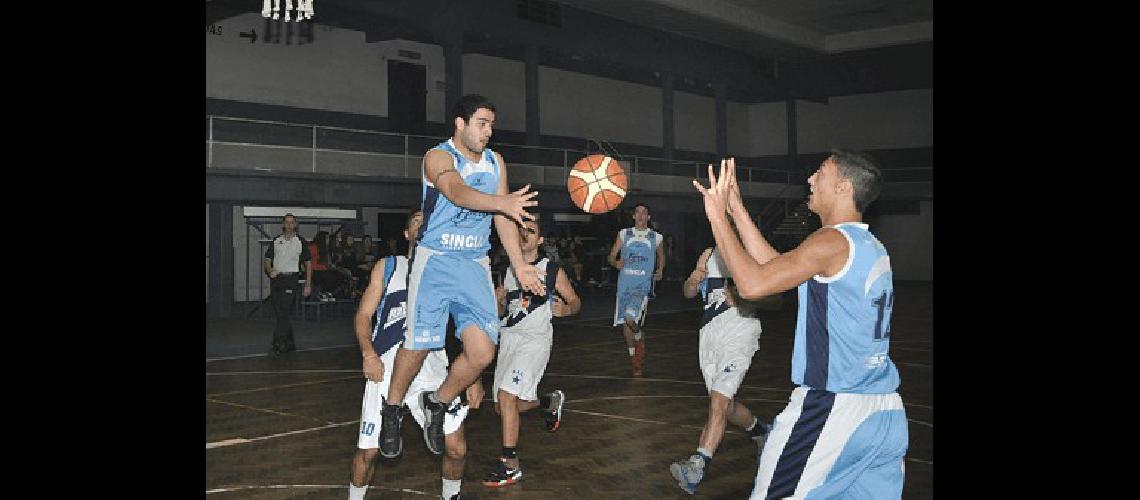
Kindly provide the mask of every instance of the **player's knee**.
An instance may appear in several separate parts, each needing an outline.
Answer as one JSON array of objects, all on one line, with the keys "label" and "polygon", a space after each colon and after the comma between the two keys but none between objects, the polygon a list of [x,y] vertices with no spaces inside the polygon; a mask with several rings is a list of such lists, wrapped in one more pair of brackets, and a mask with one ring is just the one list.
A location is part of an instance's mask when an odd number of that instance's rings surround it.
[{"label": "player's knee", "polygon": [[465,441],[457,438],[453,439],[449,436],[446,437],[446,449],[447,457],[452,460],[464,460],[467,452],[467,446]]},{"label": "player's knee", "polygon": [[500,403],[504,406],[509,408],[517,406],[517,397],[513,394],[502,389],[498,390],[498,398]]},{"label": "player's knee", "polygon": [[482,368],[490,364],[493,360],[494,356],[494,349],[488,349],[476,348],[469,351],[470,352],[465,352],[470,362]]},{"label": "player's knee", "polygon": [[734,402],[733,400],[715,391],[710,393],[710,412],[724,414],[729,412],[733,409]]},{"label": "player's knee", "polygon": [[373,464],[378,454],[378,448],[371,448],[369,449],[362,449],[358,450],[358,452],[366,464]]}]

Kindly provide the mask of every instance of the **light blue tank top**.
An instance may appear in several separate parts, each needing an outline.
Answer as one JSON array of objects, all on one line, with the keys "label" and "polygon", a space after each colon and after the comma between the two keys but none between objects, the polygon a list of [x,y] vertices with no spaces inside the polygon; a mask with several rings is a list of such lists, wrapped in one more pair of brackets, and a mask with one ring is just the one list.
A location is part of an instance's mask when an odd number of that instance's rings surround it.
[{"label": "light blue tank top", "polygon": [[840,272],[829,278],[813,277],[798,287],[799,304],[792,365],[792,381],[797,384],[839,393],[884,394],[895,392],[899,384],[899,375],[889,356],[890,323],[894,294],[890,259],[884,246],[871,234],[864,223],[843,223],[832,227],[838,230],[849,240],[849,259]]},{"label": "light blue tank top", "polygon": [[[422,206],[424,218],[417,240],[418,244],[439,252],[476,258],[486,255],[490,248],[489,237],[494,213],[470,210],[456,205],[449,200],[424,176],[422,180]],[[458,152],[450,139],[432,148],[447,152],[452,156],[454,167],[467,185],[483,193],[498,194],[500,167],[492,150],[485,148],[478,163],[472,162]]]}]

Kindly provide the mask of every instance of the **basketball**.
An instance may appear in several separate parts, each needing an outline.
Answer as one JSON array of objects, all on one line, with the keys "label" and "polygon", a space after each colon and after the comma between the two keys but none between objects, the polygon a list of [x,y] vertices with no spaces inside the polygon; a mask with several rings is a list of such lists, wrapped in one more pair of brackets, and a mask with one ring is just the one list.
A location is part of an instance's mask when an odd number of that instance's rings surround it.
[{"label": "basketball", "polygon": [[578,160],[569,173],[568,182],[568,191],[574,204],[586,212],[596,214],[606,213],[620,206],[626,194],[628,182],[625,170],[618,160],[601,154],[593,154]]}]

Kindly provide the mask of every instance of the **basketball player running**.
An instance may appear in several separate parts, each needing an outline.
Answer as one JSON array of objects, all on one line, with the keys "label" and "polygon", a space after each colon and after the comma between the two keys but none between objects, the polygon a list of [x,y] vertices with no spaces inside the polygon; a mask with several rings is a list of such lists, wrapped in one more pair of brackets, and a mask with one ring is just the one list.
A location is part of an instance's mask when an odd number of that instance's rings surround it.
[{"label": "basketball player running", "polygon": [[741,403],[733,399],[757,350],[761,327],[756,310],[740,299],[731,281],[731,277],[716,249],[711,247],[701,254],[695,268],[683,285],[683,294],[687,299],[701,293],[705,301],[699,334],[699,365],[710,397],[708,418],[699,438],[699,444],[695,454],[670,466],[670,472],[686,492],[694,494],[697,486],[703,478],[725,431],[726,420],[744,429],[747,436],[761,447],[769,427]]},{"label": "basketball player running", "polygon": [[[362,297],[354,322],[356,336],[363,356],[363,371],[367,380],[362,403],[361,423],[356,452],[352,462],[352,475],[349,491],[349,500],[362,500],[372,480],[379,439],[378,426],[382,424],[381,403],[390,383],[395,358],[405,335],[405,321],[409,262],[406,256],[390,256],[373,266],[369,283]],[[468,412],[468,405],[457,400],[446,413],[444,425],[447,454],[443,457],[441,467],[442,499],[458,498],[465,464],[466,446],[463,423]],[[411,384],[413,389],[432,390],[440,386],[447,374],[448,360],[443,349],[429,354]],[[483,395],[483,387],[477,378],[467,389],[467,399],[472,409],[479,408]],[[410,241],[422,222],[422,211],[417,209],[408,218],[404,235]],[[421,401],[415,397],[407,397],[405,402],[412,410],[412,415],[422,427],[426,424],[422,416]],[[373,316],[376,320],[375,327],[369,327]]]},{"label": "basketball player running", "polygon": [[[893,277],[887,251],[862,221],[862,215],[879,192],[883,175],[871,159],[862,153],[835,149],[809,179],[809,209],[820,216],[823,226],[797,247],[781,255],[759,234],[742,204],[733,159],[722,163],[718,178],[709,164],[710,188],[692,181],[702,196],[714,239],[742,297],[751,300],[798,287],[799,304],[792,362],[792,381],[797,384],[784,411],[776,417],[760,458],[751,498],[900,498],[904,480],[904,456],[909,442],[905,411],[897,390],[900,375],[889,357],[890,323],[893,300]],[[737,239],[726,218],[730,214],[737,223],[741,238]]]},{"label": "basketball player running", "polygon": [[430,452],[439,455],[445,451],[443,426],[445,411],[463,389],[472,384],[493,358],[498,336],[498,321],[488,255],[491,218],[522,288],[536,294],[546,293],[537,268],[523,260],[519,246],[517,224],[535,218],[525,210],[538,204],[528,186],[509,193],[506,169],[501,155],[486,148],[494,126],[494,107],[484,96],[468,95],[460,99],[453,113],[454,137],[429,150],[423,160],[423,199],[424,221],[419,230],[408,278],[407,332],[403,347],[396,355],[391,385],[384,403],[380,447],[382,455],[391,459],[402,453],[400,402],[404,402],[408,385],[430,351],[443,349],[449,314],[455,320],[457,337],[463,342],[463,351],[453,362],[447,376],[437,390],[418,394],[425,415],[424,438]]},{"label": "basketball player running", "polygon": [[637,203],[633,211],[634,227],[622,229],[618,233],[608,258],[609,263],[619,272],[614,320],[613,326],[622,325],[624,335],[631,358],[633,376],[641,377],[646,353],[643,326],[647,309],[648,295],[654,282],[662,278],[665,261],[661,235],[648,227],[651,212],[645,203]]},{"label": "basketball player running", "polygon": [[506,312],[502,318],[499,351],[492,392],[502,424],[502,456],[483,480],[483,485],[497,487],[516,483],[523,477],[517,452],[519,432],[519,414],[540,406],[547,430],[554,433],[560,427],[562,410],[566,397],[560,389],[539,398],[537,388],[549,360],[553,336],[552,318],[578,314],[582,304],[564,270],[546,256],[539,261],[538,248],[543,242],[537,221],[527,221],[519,232],[524,260],[545,271],[544,281],[549,295],[536,295],[521,289],[515,276],[509,272],[505,275],[503,286],[495,288],[501,313]]}]

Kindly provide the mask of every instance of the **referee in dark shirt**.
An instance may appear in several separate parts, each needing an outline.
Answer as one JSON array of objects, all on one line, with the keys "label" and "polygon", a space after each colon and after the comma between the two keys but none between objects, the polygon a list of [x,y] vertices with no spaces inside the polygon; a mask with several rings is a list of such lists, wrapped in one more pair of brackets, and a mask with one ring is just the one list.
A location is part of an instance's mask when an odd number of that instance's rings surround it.
[{"label": "referee in dark shirt", "polygon": [[276,325],[274,330],[272,351],[274,355],[296,350],[290,317],[290,312],[294,302],[295,292],[299,287],[300,269],[304,267],[305,275],[304,296],[308,297],[311,292],[312,272],[309,263],[311,258],[307,243],[296,233],[297,221],[293,214],[285,214],[283,221],[283,233],[274,239],[266,252],[263,266],[266,273],[271,279],[271,295],[276,315]]}]

